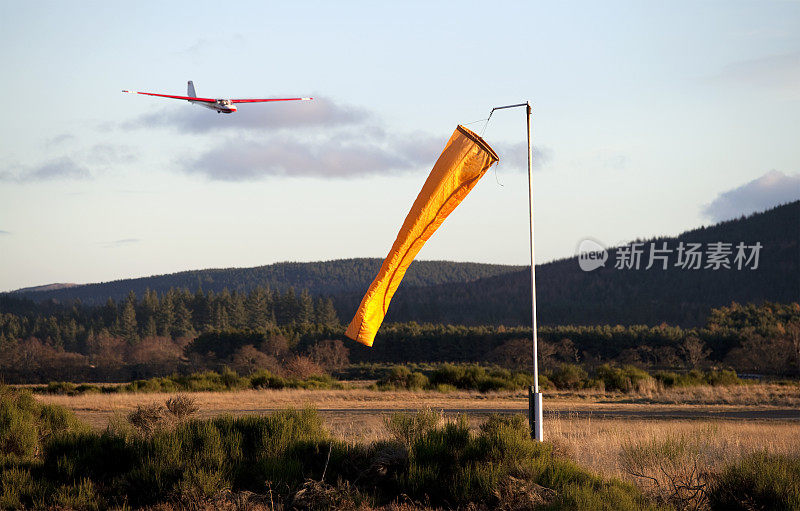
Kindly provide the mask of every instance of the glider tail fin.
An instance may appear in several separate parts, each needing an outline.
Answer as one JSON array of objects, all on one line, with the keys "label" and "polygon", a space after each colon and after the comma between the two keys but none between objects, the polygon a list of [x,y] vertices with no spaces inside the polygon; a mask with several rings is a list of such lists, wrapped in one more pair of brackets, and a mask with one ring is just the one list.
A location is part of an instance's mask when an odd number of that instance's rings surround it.
[{"label": "glider tail fin", "polygon": [[187,96],[192,97],[197,97],[194,85],[192,81],[188,81],[188,85]]}]

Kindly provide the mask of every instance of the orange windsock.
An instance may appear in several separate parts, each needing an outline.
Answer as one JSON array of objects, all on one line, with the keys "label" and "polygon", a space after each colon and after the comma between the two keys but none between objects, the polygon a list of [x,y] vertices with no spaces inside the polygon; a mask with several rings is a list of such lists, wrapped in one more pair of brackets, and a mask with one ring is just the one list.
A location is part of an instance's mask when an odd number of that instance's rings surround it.
[{"label": "orange windsock", "polygon": [[370,286],[346,332],[346,336],[367,346],[372,346],[376,333],[384,318],[390,302],[408,267],[424,245],[446,218],[463,200],[490,166],[498,161],[498,156],[483,139],[459,124],[438,159],[406,218],[391,249],[378,274]]}]

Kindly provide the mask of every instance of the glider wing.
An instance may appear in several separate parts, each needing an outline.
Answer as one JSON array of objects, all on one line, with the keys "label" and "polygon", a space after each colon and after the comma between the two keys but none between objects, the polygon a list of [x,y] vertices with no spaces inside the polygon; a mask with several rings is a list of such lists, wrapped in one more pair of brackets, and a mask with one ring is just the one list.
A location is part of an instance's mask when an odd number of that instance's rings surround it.
[{"label": "glider wing", "polygon": [[280,98],[258,99],[230,99],[231,103],[250,103],[265,102],[288,101],[305,101],[314,99],[309,97],[310,98]]},{"label": "glider wing", "polygon": [[128,93],[132,93],[146,95],[161,97],[191,101],[205,102],[210,103],[214,103],[218,100],[210,98],[204,98],[185,96],[169,95],[153,93],[124,90],[121,92]]}]

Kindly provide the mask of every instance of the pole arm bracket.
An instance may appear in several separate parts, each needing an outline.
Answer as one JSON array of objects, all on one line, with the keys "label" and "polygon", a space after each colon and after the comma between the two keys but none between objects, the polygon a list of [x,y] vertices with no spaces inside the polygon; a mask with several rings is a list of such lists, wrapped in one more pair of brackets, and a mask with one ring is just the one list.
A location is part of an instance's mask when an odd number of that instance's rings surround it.
[{"label": "pole arm bracket", "polygon": [[525,102],[525,103],[514,104],[505,106],[495,107],[491,110],[488,119],[487,117],[487,122],[492,116],[494,112],[494,111],[502,109],[514,108],[518,107],[527,106],[529,111],[531,107],[529,102]]}]

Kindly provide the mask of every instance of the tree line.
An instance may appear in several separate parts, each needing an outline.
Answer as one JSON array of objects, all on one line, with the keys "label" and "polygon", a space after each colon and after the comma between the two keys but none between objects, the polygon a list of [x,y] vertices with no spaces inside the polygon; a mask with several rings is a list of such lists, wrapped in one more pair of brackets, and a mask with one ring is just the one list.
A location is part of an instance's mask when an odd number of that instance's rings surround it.
[{"label": "tree line", "polygon": [[[83,381],[121,381],[230,367],[245,375],[265,368],[274,374],[300,377],[324,370],[338,370],[349,364],[391,364],[459,362],[492,364],[514,370],[530,369],[532,348],[530,327],[481,326],[405,323],[387,323],[381,328],[371,349],[346,339],[332,302],[290,289],[281,293],[262,286],[247,293],[176,289],[160,294],[148,290],[140,299],[132,292],[121,303],[110,300],[101,306],[33,302],[8,296],[0,297],[0,379],[10,382]],[[654,369],[677,369],[732,368],[740,372],[770,375],[800,374],[800,304],[765,302],[761,304],[733,304],[711,310],[703,326],[689,329],[665,324],[655,326],[581,325],[542,326],[539,330],[540,366],[549,371],[563,364],[574,364],[589,368],[608,363]]]},{"label": "tree line", "polygon": [[219,293],[198,289],[194,294],[185,289],[172,288],[162,294],[147,289],[140,300],[132,290],[123,301],[118,302],[110,297],[103,306],[84,305],[78,300],[62,304],[47,302],[40,304],[6,295],[0,298],[0,346],[19,339],[35,338],[54,348],[83,353],[90,342],[99,335],[120,337],[133,346],[144,338],[161,337],[173,339],[192,338],[204,332],[226,330],[265,330],[276,326],[309,325],[337,326],[339,321],[331,299],[313,298],[307,290],[296,292],[293,287],[282,293],[263,285],[245,293],[226,289]]}]

